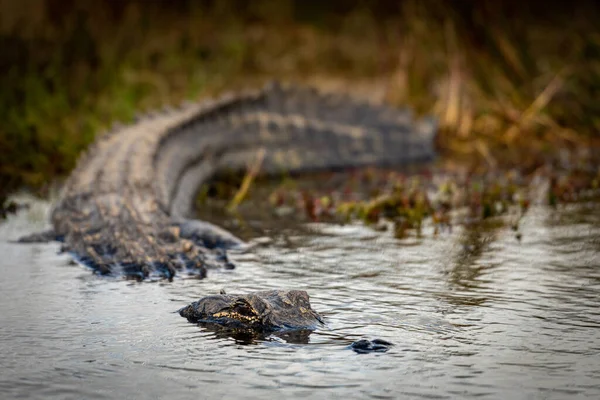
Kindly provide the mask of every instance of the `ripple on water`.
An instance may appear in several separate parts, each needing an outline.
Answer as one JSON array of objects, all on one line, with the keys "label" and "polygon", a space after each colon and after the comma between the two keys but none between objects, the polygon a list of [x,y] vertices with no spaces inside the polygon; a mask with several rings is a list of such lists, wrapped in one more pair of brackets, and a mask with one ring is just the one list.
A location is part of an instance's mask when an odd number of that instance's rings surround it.
[{"label": "ripple on water", "polygon": [[[71,265],[55,244],[23,246],[5,241],[43,227],[43,204],[0,225],[1,280],[0,285],[0,391],[8,398],[27,396],[33,398],[99,398],[154,397],[187,398],[191,396],[264,398],[276,392],[284,397],[413,398],[522,397],[564,398],[569,396],[600,397],[600,312],[598,308],[600,284],[600,208],[590,204],[553,210],[533,207],[521,222],[522,241],[517,240],[511,230],[499,224],[482,227],[465,227],[434,237],[427,231],[423,238],[398,241],[388,233],[375,232],[360,225],[310,224],[310,235],[294,232],[250,253],[230,256],[239,268],[232,271],[211,271],[205,280],[177,278],[172,282],[136,283],[94,276],[80,267]],[[223,287],[229,293],[292,287],[309,291],[313,307],[325,317],[327,326],[311,334],[304,345],[283,335],[260,340],[233,337],[190,324],[174,311],[206,294],[218,293]],[[346,348],[354,339],[378,337],[396,344],[386,353],[358,355]]]}]

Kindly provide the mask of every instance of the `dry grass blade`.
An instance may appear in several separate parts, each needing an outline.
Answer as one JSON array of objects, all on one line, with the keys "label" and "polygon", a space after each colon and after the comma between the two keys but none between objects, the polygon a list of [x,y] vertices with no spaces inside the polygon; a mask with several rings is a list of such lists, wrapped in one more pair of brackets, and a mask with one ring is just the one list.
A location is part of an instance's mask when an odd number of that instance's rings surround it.
[{"label": "dry grass blade", "polygon": [[518,121],[507,130],[503,138],[506,143],[512,143],[517,136],[521,129],[530,125],[537,115],[541,113],[543,110],[550,102],[557,92],[561,89],[567,69],[566,69],[556,74],[556,75],[536,98],[532,103],[521,115]]},{"label": "dry grass blade", "polygon": [[446,98],[446,110],[445,108],[443,123],[444,127],[454,130],[458,130],[459,123],[461,119],[461,88],[464,83],[461,75],[460,62],[457,55],[451,61],[450,73]]},{"label": "dry grass blade", "polygon": [[265,148],[261,148],[257,153],[256,157],[254,161],[249,167],[248,171],[245,176],[239,189],[229,204],[227,208],[228,212],[234,212],[241,203],[245,198],[254,180],[260,171],[266,152]]},{"label": "dry grass blade", "polygon": [[475,142],[475,147],[477,151],[481,154],[488,164],[488,166],[492,169],[496,169],[498,163],[491,153],[488,146],[481,139],[477,139]]}]

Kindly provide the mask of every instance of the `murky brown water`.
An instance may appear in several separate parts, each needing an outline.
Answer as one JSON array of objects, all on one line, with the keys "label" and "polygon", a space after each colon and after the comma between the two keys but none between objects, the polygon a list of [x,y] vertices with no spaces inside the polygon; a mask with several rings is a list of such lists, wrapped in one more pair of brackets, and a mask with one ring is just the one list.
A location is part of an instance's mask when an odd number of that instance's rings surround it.
[{"label": "murky brown water", "polygon": [[[532,207],[520,224],[523,239],[519,242],[509,227],[491,225],[475,229],[459,228],[435,238],[426,229],[424,238],[399,240],[359,225],[309,224],[308,234],[292,230],[269,233],[275,241],[248,254],[232,256],[238,267],[232,271],[210,271],[206,280],[178,279],[171,283],[136,283],[98,277],[81,267],[68,264],[69,256],[57,255],[58,245],[17,245],[6,241],[45,226],[44,203],[0,224],[0,391],[2,398],[121,398],[268,398],[272,397],[347,398],[600,398],[600,204],[590,203],[558,208]],[[207,331],[187,322],[173,311],[204,295],[216,293],[222,288],[232,293],[275,288],[296,288],[308,290],[313,307],[326,317],[328,328],[312,333],[307,344],[289,343],[280,338],[248,344]],[[377,337],[396,343],[388,353],[359,355],[345,347],[355,339]]]}]

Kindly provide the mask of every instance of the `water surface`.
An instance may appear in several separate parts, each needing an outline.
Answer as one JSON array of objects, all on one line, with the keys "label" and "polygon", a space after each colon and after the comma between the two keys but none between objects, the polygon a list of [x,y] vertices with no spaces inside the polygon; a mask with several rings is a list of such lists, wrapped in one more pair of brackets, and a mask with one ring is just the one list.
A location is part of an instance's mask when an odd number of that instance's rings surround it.
[{"label": "water surface", "polygon": [[[509,227],[501,224],[455,229],[435,237],[426,230],[423,238],[395,239],[387,232],[377,232],[361,225],[308,224],[303,228],[269,232],[274,241],[249,253],[231,256],[238,268],[231,271],[210,271],[207,280],[177,279],[172,282],[133,282],[95,276],[58,253],[59,244],[16,245],[7,240],[46,227],[47,204],[38,204],[0,224],[0,387],[2,398],[132,399],[137,398],[269,398],[276,395],[286,398],[556,398],[600,398],[600,205],[593,203],[551,208],[533,206],[520,223],[521,241]],[[223,287],[229,293],[280,288],[307,289],[313,307],[325,317],[328,326],[311,334],[305,343],[291,343],[277,336],[261,341],[247,341],[209,331],[188,322],[173,311],[205,295],[218,293]],[[396,343],[387,353],[358,355],[346,347],[358,338],[380,338]]]}]

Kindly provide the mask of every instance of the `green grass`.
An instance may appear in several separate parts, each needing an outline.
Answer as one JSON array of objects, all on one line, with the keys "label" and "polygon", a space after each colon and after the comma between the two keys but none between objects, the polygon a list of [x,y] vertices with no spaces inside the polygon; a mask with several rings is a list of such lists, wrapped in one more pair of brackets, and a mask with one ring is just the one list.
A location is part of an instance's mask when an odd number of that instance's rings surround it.
[{"label": "green grass", "polygon": [[592,2],[576,8],[548,11],[548,7],[518,9],[517,17],[509,14],[511,5],[462,2],[379,1],[369,9],[357,2],[334,2],[325,7],[311,1],[252,2],[252,7],[238,1],[164,3],[127,1],[61,3],[53,0],[34,2],[38,8],[26,1],[2,5],[0,24],[1,67],[0,88],[0,204],[7,192],[25,186],[43,193],[49,182],[68,174],[75,164],[78,154],[101,132],[116,122],[130,122],[136,113],[216,93],[225,89],[256,85],[272,77],[344,88],[370,95],[379,93],[392,104],[408,104],[420,113],[432,113],[439,117],[442,129],[440,143],[451,158],[471,157],[493,166],[507,159],[514,164],[531,159],[531,154],[547,154],[556,149],[596,144],[600,125],[600,28],[592,22],[599,20]]}]

